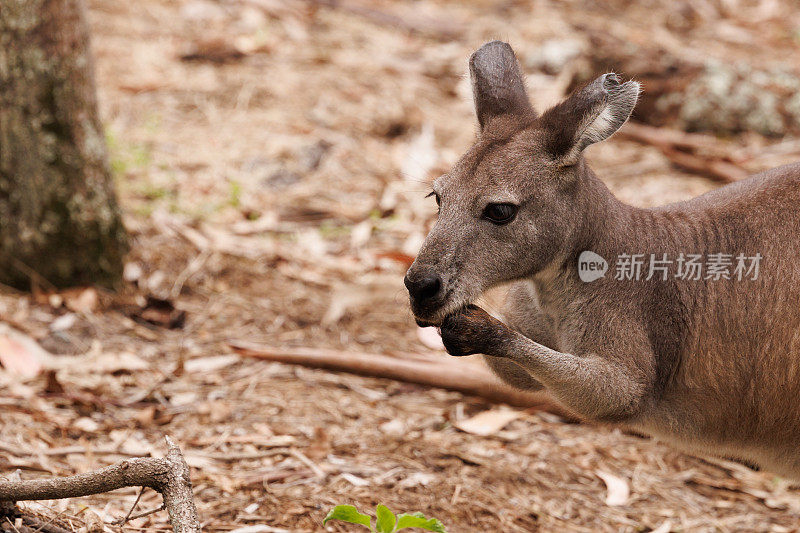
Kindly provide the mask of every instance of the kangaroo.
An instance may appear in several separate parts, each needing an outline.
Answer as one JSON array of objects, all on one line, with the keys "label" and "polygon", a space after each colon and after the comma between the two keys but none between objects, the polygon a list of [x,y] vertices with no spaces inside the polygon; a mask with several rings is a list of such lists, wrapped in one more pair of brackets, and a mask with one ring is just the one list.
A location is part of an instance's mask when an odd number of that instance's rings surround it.
[{"label": "kangaroo", "polygon": [[[479,132],[477,140],[448,173],[433,181],[433,193],[439,206],[439,216],[404,279],[418,324],[438,327],[450,355],[483,354],[489,367],[506,383],[523,390],[547,389],[562,404],[583,419],[620,425],[660,438],[683,450],[736,458],[795,479],[800,477],[800,163],[776,168],[687,201],[649,209],[635,208],[618,201],[587,165],[582,152],[590,145],[608,138],[626,122],[638,99],[640,85],[605,73],[540,115],[531,106],[514,52],[508,44],[494,40],[472,54],[469,64]],[[472,304],[487,288],[511,282],[501,321]]]}]

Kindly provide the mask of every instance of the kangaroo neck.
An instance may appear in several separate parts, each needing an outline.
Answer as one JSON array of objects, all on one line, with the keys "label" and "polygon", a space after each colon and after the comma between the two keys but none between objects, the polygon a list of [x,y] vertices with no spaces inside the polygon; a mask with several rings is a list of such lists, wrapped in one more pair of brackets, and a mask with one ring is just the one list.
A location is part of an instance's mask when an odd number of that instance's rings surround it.
[{"label": "kangaroo neck", "polygon": [[594,173],[585,161],[581,161],[577,170],[578,190],[576,195],[575,216],[579,219],[571,238],[565,245],[561,255],[546,268],[534,275],[532,279],[541,292],[562,292],[572,283],[580,283],[577,274],[578,259],[583,252],[593,252],[611,264],[619,253],[635,254],[644,251],[658,237],[654,234],[658,229],[657,214],[650,210],[635,207],[620,201]]}]

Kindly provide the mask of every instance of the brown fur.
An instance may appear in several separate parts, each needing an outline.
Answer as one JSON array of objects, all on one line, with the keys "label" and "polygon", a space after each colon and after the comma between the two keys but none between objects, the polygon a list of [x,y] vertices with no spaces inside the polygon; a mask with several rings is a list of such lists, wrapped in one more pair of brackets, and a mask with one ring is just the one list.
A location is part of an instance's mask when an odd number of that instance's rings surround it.
[{"label": "brown fur", "polygon": [[[589,168],[581,154],[584,147],[610,136],[627,118],[638,94],[638,85],[603,76],[540,117],[523,104],[524,88],[510,46],[492,42],[474,54],[470,64],[481,131],[477,144],[433,187],[441,199],[441,215],[406,277],[412,281],[423,273],[438,275],[442,282],[440,294],[423,302],[412,299],[412,308],[421,323],[441,325],[444,344],[455,355],[481,352],[498,375],[516,387],[534,389],[544,385],[568,408],[589,419],[619,423],[658,436],[682,448],[744,459],[788,476],[800,478],[800,216],[800,165],[783,166],[688,201],[652,209],[638,209],[619,202]],[[679,253],[762,254],[758,280],[663,280],[615,281],[614,260],[620,253],[665,254],[674,261]],[[504,312],[507,326],[470,304],[489,287],[514,281]],[[578,255],[588,249],[610,261],[605,278],[587,284],[578,278]],[[520,206],[512,223],[498,227],[480,216],[485,204],[500,201]],[[503,80],[494,96],[492,80]]]}]

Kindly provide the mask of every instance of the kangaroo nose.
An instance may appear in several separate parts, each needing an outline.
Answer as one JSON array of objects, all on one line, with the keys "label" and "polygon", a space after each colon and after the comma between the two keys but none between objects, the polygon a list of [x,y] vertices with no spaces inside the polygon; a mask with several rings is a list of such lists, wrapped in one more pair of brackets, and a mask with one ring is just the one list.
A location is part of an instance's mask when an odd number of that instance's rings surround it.
[{"label": "kangaroo nose", "polygon": [[404,279],[404,283],[413,299],[420,302],[431,298],[435,296],[439,293],[441,286],[441,279],[437,274],[431,273],[427,273],[421,276],[412,278],[407,274]]}]

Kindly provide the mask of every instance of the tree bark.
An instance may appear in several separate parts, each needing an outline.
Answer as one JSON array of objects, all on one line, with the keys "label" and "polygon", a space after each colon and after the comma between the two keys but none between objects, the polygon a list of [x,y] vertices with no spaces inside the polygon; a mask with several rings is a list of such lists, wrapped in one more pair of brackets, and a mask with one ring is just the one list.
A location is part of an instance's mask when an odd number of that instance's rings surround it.
[{"label": "tree bark", "polygon": [[127,237],[113,189],[102,127],[99,121],[85,11],[79,0],[0,0],[0,283],[26,289],[31,284],[61,286],[95,283],[112,286],[121,276],[123,256],[127,250]]}]

